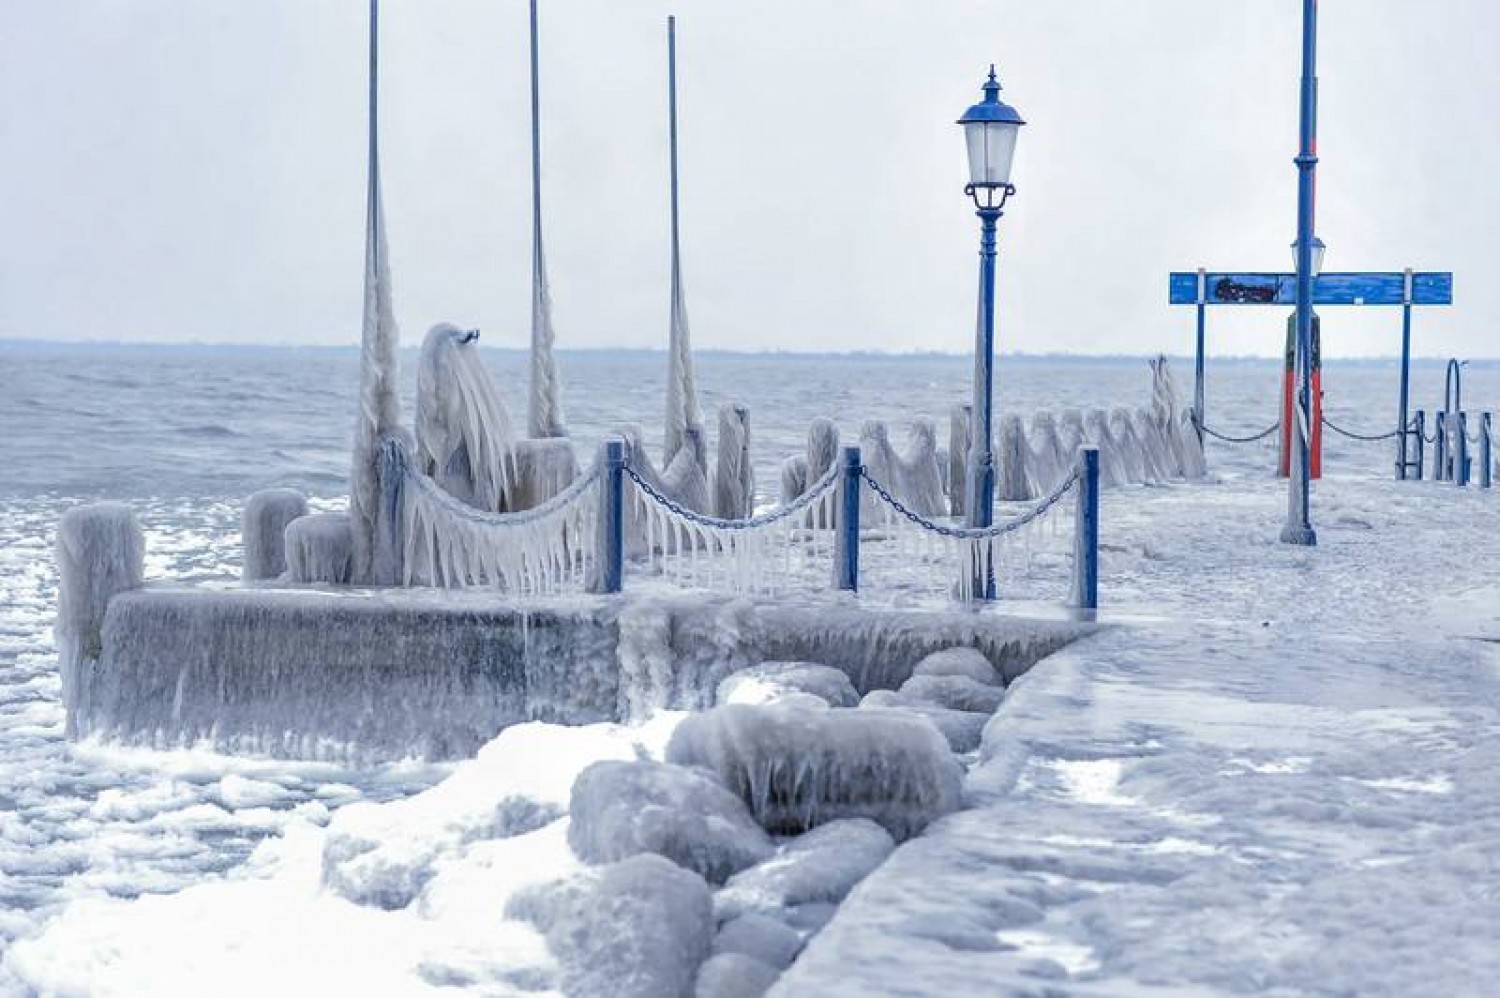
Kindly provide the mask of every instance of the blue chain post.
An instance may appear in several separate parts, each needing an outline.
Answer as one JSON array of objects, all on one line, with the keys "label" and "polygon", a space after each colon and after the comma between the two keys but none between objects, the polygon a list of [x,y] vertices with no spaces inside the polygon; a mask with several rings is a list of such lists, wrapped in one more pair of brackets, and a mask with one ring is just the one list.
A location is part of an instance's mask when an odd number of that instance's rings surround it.
[{"label": "blue chain post", "polygon": [[860,447],[843,447],[841,451],[841,467],[837,530],[835,544],[835,579],[838,590],[858,592],[860,509],[860,483],[863,471]]},{"label": "blue chain post", "polygon": [[1416,480],[1420,482],[1424,477],[1425,452],[1426,438],[1425,434],[1426,424],[1426,410],[1418,409],[1415,416],[1415,433],[1417,449],[1415,461]]},{"label": "blue chain post", "polygon": [[624,488],[626,457],[626,445],[622,439],[612,439],[602,445],[602,461],[603,475],[600,482],[598,538],[598,576],[590,587],[591,591],[603,594],[621,593],[623,586],[624,545]]},{"label": "blue chain post", "polygon": [[1079,470],[1079,490],[1076,509],[1073,605],[1080,610],[1095,611],[1098,606],[1099,466],[1099,452],[1097,447],[1082,447],[1078,454]]},{"label": "blue chain post", "polygon": [[1470,462],[1468,454],[1467,413],[1460,410],[1457,414],[1456,437],[1454,460],[1454,473],[1453,477],[1456,485],[1460,487],[1465,487],[1469,484],[1470,474]]},{"label": "blue chain post", "polygon": [[1492,488],[1492,470],[1493,466],[1492,449],[1492,414],[1488,412],[1483,412],[1480,417],[1479,444],[1481,466],[1479,476],[1479,487],[1487,489]]},{"label": "blue chain post", "polygon": [[1446,411],[1437,411],[1434,418],[1434,481],[1447,481],[1447,438]]}]

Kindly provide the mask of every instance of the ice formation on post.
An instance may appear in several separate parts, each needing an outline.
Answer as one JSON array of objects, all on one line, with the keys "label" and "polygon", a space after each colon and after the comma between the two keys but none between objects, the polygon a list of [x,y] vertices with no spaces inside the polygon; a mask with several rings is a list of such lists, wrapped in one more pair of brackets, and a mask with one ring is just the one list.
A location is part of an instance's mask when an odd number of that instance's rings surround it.
[{"label": "ice formation on post", "polygon": [[968,453],[972,443],[972,407],[968,405],[958,405],[951,410],[949,445],[947,453],[947,478],[950,515],[961,517],[965,515],[965,495]]},{"label": "ice formation on post", "polygon": [[1147,460],[1144,450],[1144,446],[1136,431],[1129,409],[1121,407],[1113,410],[1110,419],[1110,430],[1119,447],[1127,481],[1133,483],[1144,483],[1150,480],[1147,469]]},{"label": "ice formation on post", "polygon": [[711,500],[707,475],[706,449],[701,430],[689,427],[684,433],[683,444],[662,472],[662,482],[670,498],[692,511],[699,513],[708,513],[711,509]]},{"label": "ice formation on post", "polygon": [[946,511],[942,470],[938,458],[935,427],[929,419],[918,419],[913,422],[907,451],[897,457],[898,467],[896,487],[898,496],[910,510],[924,516],[942,516]]},{"label": "ice formation on post", "polygon": [[415,430],[417,447],[417,469],[461,501],[488,513],[508,508],[516,475],[515,443],[508,414],[477,350],[478,330],[464,331],[444,322],[431,328],[424,341],[418,368]]},{"label": "ice formation on post", "polygon": [[[898,458],[890,441],[887,426],[883,421],[869,420],[862,424],[859,439],[862,462],[869,477],[894,494],[899,494]],[[875,526],[884,523],[889,515],[889,510],[869,488],[861,488],[861,526]]]},{"label": "ice formation on post", "polygon": [[58,602],[54,636],[58,647],[63,702],[69,706],[68,723],[71,733],[80,689],[79,671],[84,661],[98,659],[102,652],[102,628],[108,601],[118,593],[141,588],[144,583],[144,535],[133,511],[123,504],[108,502],[71,508],[62,515],[57,528]]},{"label": "ice formation on post", "polygon": [[1148,480],[1156,482],[1167,482],[1176,477],[1173,458],[1169,452],[1166,440],[1152,411],[1143,407],[1136,410],[1134,417],[1136,433],[1141,442],[1147,473]]},{"label": "ice formation on post", "polygon": [[838,460],[840,437],[837,425],[826,417],[816,417],[811,421],[808,432],[806,462],[807,483],[810,485],[818,481],[834,467]]},{"label": "ice formation on post", "polygon": [[729,705],[684,718],[668,744],[667,761],[709,769],[748,805],[761,825],[774,833],[796,833],[842,818],[870,818],[900,840],[915,834],[934,819],[958,807],[962,771],[939,732],[925,720],[892,712],[867,710],[812,711],[794,708]]},{"label": "ice formation on post", "polygon": [[1030,451],[1020,415],[1008,414],[1002,417],[999,427],[997,453],[998,472],[997,487],[997,497],[1004,501],[1023,501],[1033,499],[1036,493],[1032,489]]},{"label": "ice formation on post", "polygon": [[750,434],[749,411],[744,405],[723,405],[719,411],[719,430],[717,464],[715,469],[713,510],[716,516],[727,519],[744,519],[753,513],[755,490],[754,474],[750,456]]},{"label": "ice formation on post", "polygon": [[1164,354],[1149,362],[1152,372],[1152,413],[1164,441],[1164,451],[1169,460],[1171,478],[1187,477],[1185,447],[1179,424],[1179,403],[1175,382],[1172,376],[1168,359]]},{"label": "ice formation on post", "polygon": [[288,524],[285,531],[285,548],[289,580],[298,583],[346,584],[356,580],[353,576],[354,542],[351,516],[341,513],[318,513],[301,517]]},{"label": "ice formation on post", "polygon": [[529,396],[528,401],[528,436],[535,438],[563,437],[568,435],[563,411],[561,379],[554,353],[555,337],[552,318],[552,303],[547,275],[543,242],[541,173],[538,20],[536,0],[532,0],[530,11],[530,55],[531,85],[533,210],[533,266]]},{"label": "ice formation on post", "polygon": [[1028,440],[1031,450],[1032,483],[1037,494],[1045,494],[1067,475],[1067,466],[1063,453],[1063,446],[1055,418],[1051,412],[1044,410],[1033,414]]},{"label": "ice formation on post", "polygon": [[704,432],[702,416],[697,395],[690,338],[690,332],[681,278],[674,205],[673,255],[672,264],[672,297],[669,342],[669,369],[666,390],[666,415],[663,454],[663,461],[669,466],[683,445],[689,429]]},{"label": "ice formation on post", "polygon": [[785,505],[795,501],[806,489],[808,484],[806,456],[800,455],[790,455],[782,461],[780,472],[780,504]]},{"label": "ice formation on post", "polygon": [[1179,424],[1179,438],[1181,442],[1184,477],[1191,481],[1201,480],[1207,476],[1206,458],[1202,439],[1199,435],[1191,408],[1180,413]]},{"label": "ice formation on post", "polygon": [[1129,479],[1119,445],[1111,431],[1108,414],[1102,409],[1090,409],[1085,418],[1085,432],[1087,441],[1098,449],[1100,482],[1102,487],[1116,487],[1127,483]]},{"label": "ice formation on post", "polygon": [[351,579],[356,582],[392,584],[396,581],[377,569],[376,539],[381,509],[377,463],[381,437],[399,428],[398,366],[397,357],[399,333],[394,317],[380,173],[378,138],[378,5],[372,0],[370,12],[369,64],[368,173],[364,299],[361,344],[359,412],[355,430],[351,474],[350,522],[352,545]]},{"label": "ice formation on post", "polygon": [[242,513],[242,535],[244,555],[242,578],[246,581],[276,579],[287,571],[285,532],[288,523],[309,513],[306,497],[296,490],[283,488],[259,491],[249,496]]}]

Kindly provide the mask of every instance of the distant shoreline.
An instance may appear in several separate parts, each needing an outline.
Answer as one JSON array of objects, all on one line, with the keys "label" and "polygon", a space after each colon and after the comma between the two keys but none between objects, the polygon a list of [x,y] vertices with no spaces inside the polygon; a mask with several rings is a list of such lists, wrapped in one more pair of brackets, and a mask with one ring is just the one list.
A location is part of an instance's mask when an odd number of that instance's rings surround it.
[{"label": "distant shoreline", "polygon": [[[107,351],[245,354],[316,353],[325,354],[358,354],[357,344],[267,344],[183,342],[78,341],[12,338],[0,338],[0,353],[75,354]],[[933,351],[909,352],[863,351],[739,351],[707,348],[694,351],[696,357],[800,362],[841,359],[900,362],[962,360],[969,354]],[[1098,364],[1143,361],[1157,353],[1001,353],[1005,362],[1038,363]],[[561,357],[666,357],[665,350],[638,348],[576,348],[557,350]],[[1353,357],[1329,356],[1326,362],[1336,365],[1381,365],[1398,363],[1399,358],[1393,355]],[[1260,355],[1211,355],[1209,364],[1255,364],[1277,361],[1278,354]],[[481,347],[486,353],[520,355],[526,352],[523,347]],[[1448,358],[1435,356],[1413,356],[1413,364],[1445,364]],[[1482,367],[1500,364],[1500,358],[1468,358],[1472,365]],[[1191,354],[1168,353],[1174,361],[1192,363]],[[403,344],[401,352],[415,355],[419,348],[416,344]]]}]

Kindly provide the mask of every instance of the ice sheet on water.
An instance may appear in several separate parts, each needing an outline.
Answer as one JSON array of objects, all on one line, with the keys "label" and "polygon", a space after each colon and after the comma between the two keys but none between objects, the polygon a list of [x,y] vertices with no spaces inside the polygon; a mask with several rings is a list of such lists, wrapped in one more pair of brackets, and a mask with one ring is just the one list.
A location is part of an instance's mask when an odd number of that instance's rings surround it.
[{"label": "ice sheet on water", "polygon": [[961,772],[941,734],[923,719],[886,712],[837,710],[815,712],[790,707],[729,705],[683,719],[667,747],[667,761],[707,767],[747,803],[762,826],[773,832],[799,832],[839,818],[868,817],[902,839],[916,833],[937,817],[957,808]]}]

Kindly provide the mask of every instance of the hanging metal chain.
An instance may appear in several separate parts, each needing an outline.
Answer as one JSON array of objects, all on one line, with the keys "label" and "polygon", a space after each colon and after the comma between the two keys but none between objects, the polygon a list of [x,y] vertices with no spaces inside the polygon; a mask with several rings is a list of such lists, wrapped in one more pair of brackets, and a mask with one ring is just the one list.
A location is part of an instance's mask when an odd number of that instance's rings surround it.
[{"label": "hanging metal chain", "polygon": [[505,513],[487,512],[468,505],[442,488],[436,481],[412,468],[407,470],[407,481],[454,518],[476,523],[486,527],[505,528],[517,527],[545,519],[573,505],[600,476],[597,463],[566,488],[542,504],[525,510]]},{"label": "hanging metal chain", "polygon": [[1366,442],[1377,442],[1395,438],[1403,432],[1399,429],[1376,435],[1369,435],[1356,433],[1342,428],[1333,423],[1327,416],[1323,414],[1322,421],[1323,425],[1341,435],[1354,440]]},{"label": "hanging metal chain", "polygon": [[988,528],[955,528],[934,522],[909,509],[862,468],[861,475],[877,496],[893,510],[923,530],[946,537],[963,540],[980,540],[998,537],[1018,530],[1042,517],[1065,496],[1079,480],[1079,471],[1075,468],[1071,473],[1054,491],[1024,514]]},{"label": "hanging metal chain", "polygon": [[756,517],[739,520],[723,519],[702,514],[688,508],[662,493],[638,473],[627,461],[623,471],[646,496],[658,505],[675,515],[691,523],[715,529],[734,531],[750,530],[771,525],[803,512],[830,490],[837,482],[841,468],[836,464],[827,471],[825,475],[792,503]]},{"label": "hanging metal chain", "polygon": [[1208,435],[1226,443],[1235,444],[1247,444],[1257,442],[1266,438],[1280,428],[1281,424],[1280,418],[1264,431],[1247,437],[1236,437],[1218,432],[1199,422],[1196,414],[1190,411],[1190,418],[1195,428],[1199,428]]}]

